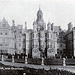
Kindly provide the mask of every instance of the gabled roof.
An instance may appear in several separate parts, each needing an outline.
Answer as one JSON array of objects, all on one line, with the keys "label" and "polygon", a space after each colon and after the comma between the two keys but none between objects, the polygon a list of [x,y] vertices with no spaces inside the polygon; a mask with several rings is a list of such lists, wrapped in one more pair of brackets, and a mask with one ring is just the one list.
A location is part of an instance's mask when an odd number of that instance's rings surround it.
[{"label": "gabled roof", "polygon": [[8,29],[10,27],[8,23],[5,19],[4,17],[3,19],[0,23],[0,28],[6,29],[7,28]]}]

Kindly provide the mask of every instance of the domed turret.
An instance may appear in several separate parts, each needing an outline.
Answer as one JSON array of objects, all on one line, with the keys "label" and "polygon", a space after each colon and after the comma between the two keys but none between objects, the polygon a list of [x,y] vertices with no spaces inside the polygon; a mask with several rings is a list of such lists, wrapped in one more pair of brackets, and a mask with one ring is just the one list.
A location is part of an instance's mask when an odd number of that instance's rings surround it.
[{"label": "domed turret", "polygon": [[43,14],[41,9],[39,8],[38,12],[37,13],[37,21],[39,21],[43,19]]}]

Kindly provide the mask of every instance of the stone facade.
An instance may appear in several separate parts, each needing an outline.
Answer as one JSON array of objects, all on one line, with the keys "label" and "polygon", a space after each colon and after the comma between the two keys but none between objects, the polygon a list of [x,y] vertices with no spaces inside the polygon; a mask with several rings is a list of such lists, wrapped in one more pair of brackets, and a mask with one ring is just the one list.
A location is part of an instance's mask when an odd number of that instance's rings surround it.
[{"label": "stone facade", "polygon": [[72,27],[72,23],[69,23],[68,25],[68,29],[65,36],[66,44],[66,56],[69,57],[75,56],[75,51],[74,53],[75,50],[74,49],[75,45],[74,44],[75,32],[75,28]]},{"label": "stone facade", "polygon": [[54,30],[54,27],[53,22],[51,25],[50,21],[47,25],[47,37],[46,35],[47,39],[47,57],[49,58],[56,55],[54,54],[57,54],[57,36]]},{"label": "stone facade", "polygon": [[59,34],[59,38],[57,42],[58,43],[58,47],[57,52],[58,57],[63,56],[65,56],[66,44],[65,37],[66,31],[62,30],[64,31],[61,30]]},{"label": "stone facade", "polygon": [[[55,57],[57,55],[62,56],[63,52],[64,49],[65,51],[65,47],[66,48],[64,39],[63,39],[66,32],[65,32],[62,30],[61,30],[60,26],[54,26],[54,23],[48,22],[47,27],[46,29],[46,23],[44,22],[42,10],[41,11],[40,7],[37,13],[37,18],[38,19],[34,20],[33,25],[33,29],[29,29],[27,28],[27,24],[25,21],[25,26],[24,30],[22,25],[20,25],[16,26],[14,20],[12,20],[12,26],[9,26],[8,22],[5,19],[5,17],[0,23],[0,53],[2,53],[15,54],[15,53],[19,54],[23,53],[27,55],[27,57],[32,58],[48,58]],[[69,31],[71,31],[71,29],[72,29],[70,25],[69,24],[70,28],[69,26]],[[61,52],[62,50],[62,53],[57,53],[60,52]]]},{"label": "stone facade", "polygon": [[14,20],[12,21],[13,25],[11,28],[12,28],[12,32],[14,35],[14,45],[15,53],[19,54],[23,53],[23,51],[25,48],[24,44],[25,36],[23,32],[23,25],[21,25],[15,26]]},{"label": "stone facade", "polygon": [[[46,23],[45,23],[43,18],[43,14],[40,8],[37,13],[37,18],[33,23],[33,27],[32,31],[28,31],[28,29],[26,29],[26,39],[27,41],[27,38],[29,42],[30,39],[32,40],[32,43],[30,42],[27,43],[26,46],[26,53],[29,53],[29,50],[32,50],[31,53],[32,51],[32,58],[40,58],[45,57],[43,58],[48,57],[46,58],[54,57],[57,53],[57,36],[55,31],[54,28],[55,27],[54,24],[49,22],[47,25],[47,30],[46,27]],[[28,48],[31,48],[27,46],[29,45],[30,47],[32,44],[32,48],[30,49]],[[32,35],[32,36],[29,34],[30,32]],[[28,38],[30,37],[32,38],[28,39]],[[29,55],[27,54],[26,54],[27,56]]]},{"label": "stone facade", "polygon": [[22,32],[23,28],[22,30],[22,25],[15,26],[14,20],[13,19],[12,24],[13,24],[11,28],[11,25],[10,27],[7,21],[6,21],[4,17],[3,19],[0,23],[0,53],[2,53],[15,54],[15,53],[19,54],[23,53],[23,40],[25,37],[21,34],[23,34]]},{"label": "stone facade", "polygon": [[72,58],[75,57],[75,26],[74,28],[71,22],[68,24],[68,29],[65,35],[66,47],[66,52],[65,53],[68,58]]},{"label": "stone facade", "polygon": [[10,53],[11,54],[15,52],[14,45],[14,41],[15,43],[14,38],[14,33],[13,33],[11,28],[8,23],[5,19],[4,17],[3,19],[0,23],[0,53]]}]

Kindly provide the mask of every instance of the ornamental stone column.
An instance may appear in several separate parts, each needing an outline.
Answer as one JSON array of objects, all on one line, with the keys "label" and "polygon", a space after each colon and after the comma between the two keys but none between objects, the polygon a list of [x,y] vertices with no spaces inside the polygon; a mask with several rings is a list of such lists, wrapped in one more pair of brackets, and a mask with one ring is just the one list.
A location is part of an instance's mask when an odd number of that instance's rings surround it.
[{"label": "ornamental stone column", "polygon": [[66,58],[67,60],[67,55]]},{"label": "ornamental stone column", "polygon": [[44,58],[42,56],[42,61],[41,65],[44,65]]},{"label": "ornamental stone column", "polygon": [[63,58],[63,66],[66,66],[66,62],[64,61],[67,59]]},{"label": "ornamental stone column", "polygon": [[26,73],[23,73],[23,75],[26,75]]},{"label": "ornamental stone column", "polygon": [[25,56],[25,64],[29,63],[27,61],[27,56]]},{"label": "ornamental stone column", "polygon": [[72,58],[73,60],[73,55]]},{"label": "ornamental stone column", "polygon": [[19,56],[18,54],[18,58],[19,60]]},{"label": "ornamental stone column", "polygon": [[2,53],[2,61],[4,61],[4,55]]},{"label": "ornamental stone column", "polygon": [[12,61],[14,64],[14,55],[12,55]]}]

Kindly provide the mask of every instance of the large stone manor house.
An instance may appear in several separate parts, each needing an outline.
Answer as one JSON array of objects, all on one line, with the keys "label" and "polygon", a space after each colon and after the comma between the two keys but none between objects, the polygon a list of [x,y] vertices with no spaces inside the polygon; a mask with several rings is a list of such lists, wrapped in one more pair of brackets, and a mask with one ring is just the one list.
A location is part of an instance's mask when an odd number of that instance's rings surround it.
[{"label": "large stone manor house", "polygon": [[13,54],[17,53],[21,53],[24,51],[21,49],[25,48],[22,46],[24,45],[23,42],[24,35],[22,35],[22,25],[15,26],[14,21],[13,19],[12,24],[13,22],[12,28],[5,19],[4,17],[3,19],[0,23],[0,53],[4,53]]},{"label": "large stone manor house", "polygon": [[[66,47],[68,45],[66,45],[67,43],[64,37],[64,36],[68,37],[67,34],[67,33],[71,28],[72,30],[71,23],[69,23],[68,28],[70,28],[66,31],[63,30],[59,27],[61,26],[55,26],[54,23],[49,22],[46,24],[43,18],[43,13],[41,9],[39,7],[39,10],[37,12],[37,18],[38,19],[34,20],[33,25],[33,29],[28,29],[27,26],[27,22],[25,22],[25,28],[23,28],[23,25],[15,25],[15,21],[13,19],[12,21],[12,25],[11,27],[5,19],[4,17],[3,19],[0,23],[0,53],[4,53],[13,54],[17,53],[18,54],[22,54],[22,53],[26,55],[28,56],[26,57],[39,58],[43,57],[45,58],[49,58],[57,56],[62,56],[63,54],[67,54],[64,52],[68,52]],[[73,55],[72,53],[71,55]]]},{"label": "large stone manor house", "polygon": [[25,34],[26,32],[26,53],[27,57],[28,55],[33,57],[33,58],[48,57],[48,58],[53,57],[57,54],[57,32],[55,32],[55,29],[54,24],[49,22],[47,25],[47,30],[46,27],[46,23],[45,23],[43,18],[43,14],[40,8],[39,9],[37,13],[37,18],[33,23],[33,29],[27,29],[27,26],[25,30],[26,30]]}]

